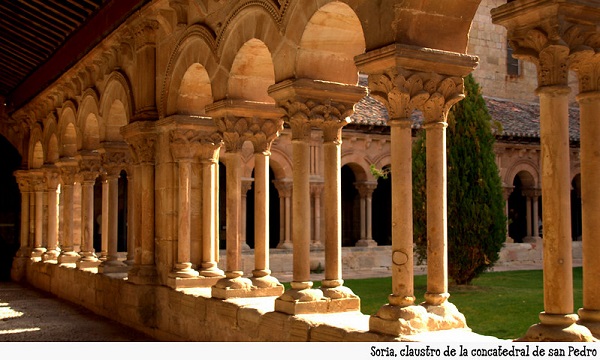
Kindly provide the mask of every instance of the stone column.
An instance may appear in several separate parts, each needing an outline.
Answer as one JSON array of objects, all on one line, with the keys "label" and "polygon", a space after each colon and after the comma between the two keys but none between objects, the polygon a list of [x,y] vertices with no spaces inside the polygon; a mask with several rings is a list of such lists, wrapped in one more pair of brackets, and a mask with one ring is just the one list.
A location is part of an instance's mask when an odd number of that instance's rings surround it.
[{"label": "stone column", "polygon": [[258,289],[256,296],[278,296],[282,294],[284,289],[277,279],[271,275],[269,256],[269,201],[270,197],[269,188],[269,164],[272,143],[279,135],[283,128],[282,111],[273,105],[268,104],[254,104],[255,116],[250,120],[252,132],[248,139],[253,144],[255,161],[254,178],[254,197],[255,231],[254,235],[255,245],[254,250],[255,266],[253,272],[252,282]]},{"label": "stone column", "polygon": [[540,315],[540,323],[529,328],[522,341],[592,341],[593,337],[587,328],[576,324],[578,317],[573,312],[572,250],[570,201],[569,128],[568,108],[569,104],[568,68],[571,58],[569,42],[576,41],[573,45],[576,53],[582,50],[581,39],[576,29],[572,34],[569,22],[584,20],[586,28],[589,23],[584,19],[589,12],[595,13],[597,9],[567,1],[554,4],[550,7],[540,3],[524,6],[523,2],[513,2],[492,10],[493,22],[506,27],[508,31],[508,37],[514,50],[513,56],[532,62],[537,66],[538,80],[538,88],[536,92],[540,99],[540,137],[542,165],[542,194],[544,201],[543,223],[544,227],[543,265],[544,275],[544,310]]},{"label": "stone column", "polygon": [[361,239],[356,244],[356,246],[369,247],[377,246],[377,243],[372,238],[372,195],[377,186],[377,183],[367,182],[354,184],[356,187],[360,194],[361,208]]},{"label": "stone column", "polygon": [[311,249],[322,249],[323,245],[321,241],[321,200],[323,188],[323,184],[320,182],[312,182],[310,189],[313,201],[312,232]]},{"label": "stone column", "polygon": [[[110,180],[114,181],[114,179],[109,180],[108,176],[101,176],[102,186],[102,199],[101,220],[100,224],[101,246],[99,260],[106,261],[108,256],[109,240],[109,224],[110,214],[109,216],[110,208]],[[118,183],[118,176],[117,181]]]},{"label": "stone column", "polygon": [[31,254],[31,259],[34,261],[41,261],[46,249],[43,245],[43,239],[44,235],[43,226],[44,219],[43,218],[43,200],[46,193],[46,178],[44,172],[35,172],[31,174],[33,183],[32,183],[35,195],[35,206],[34,219],[35,219],[33,248]]},{"label": "stone column", "polygon": [[79,254],[74,251],[74,245],[73,241],[74,235],[74,208],[73,204],[74,200],[74,191],[75,177],[78,170],[78,161],[71,158],[62,159],[57,164],[61,172],[62,183],[61,187],[62,199],[62,205],[63,211],[61,215],[63,228],[63,234],[64,238],[60,240],[61,253],[58,257],[58,264],[67,267],[75,267],[75,264],[79,258]]},{"label": "stone column", "polygon": [[293,186],[293,182],[287,179],[275,180],[274,185],[278,191],[280,200],[280,225],[281,229],[280,236],[280,241],[276,248],[280,249],[290,249],[293,247],[291,237],[291,225],[292,221],[291,206],[291,198]]},{"label": "stone column", "polygon": [[101,164],[100,159],[93,155],[85,154],[81,156],[80,164],[80,171],[79,175],[81,179],[82,189],[82,195],[81,206],[82,214],[81,219],[82,235],[82,240],[80,258],[77,262],[77,269],[86,269],[97,268],[99,261],[97,257],[93,246],[94,224],[94,187],[95,181],[101,171]]},{"label": "stone column", "polygon": [[586,326],[596,338],[600,338],[600,288],[598,278],[600,270],[600,238],[597,234],[597,216],[600,209],[600,190],[597,185],[600,180],[600,128],[597,117],[600,112],[600,64],[598,60],[592,59],[592,55],[597,56],[596,52],[592,52],[585,59],[585,63],[576,67],[580,86],[577,98],[580,106],[580,133],[581,183],[582,213],[583,289],[583,307],[578,310],[579,324]]},{"label": "stone column", "polygon": [[511,238],[509,234],[509,199],[510,195],[514,189],[514,186],[504,186],[503,189],[503,196],[505,201],[505,205],[506,227],[506,243],[514,243],[514,239]]},{"label": "stone column", "polygon": [[[108,170],[103,183],[102,240],[102,248],[106,250],[106,258],[100,265],[98,269],[99,273],[119,273],[126,272],[127,268],[125,264],[118,259],[118,204],[119,200],[118,191],[118,182],[122,164],[111,161],[111,155],[106,155],[104,159],[104,167]],[[128,236],[128,242],[132,240]]]},{"label": "stone column", "polygon": [[156,136],[153,121],[144,122],[139,121],[122,128],[121,132],[126,141],[130,146],[134,164],[134,208],[135,244],[134,263],[128,274],[128,280],[137,284],[155,284],[159,281],[155,261],[155,201],[154,197],[155,191],[155,150]]},{"label": "stone column", "polygon": [[241,178],[241,193],[240,228],[240,244],[241,250],[251,250],[247,242],[247,195],[248,191],[252,188],[252,182],[255,181],[251,178]]},{"label": "stone column", "polygon": [[226,261],[225,278],[218,281],[212,288],[212,297],[223,299],[231,297],[244,297],[250,294],[252,287],[251,281],[247,278],[242,277],[243,273],[241,266],[241,192],[242,188],[241,173],[242,162],[241,153],[242,146],[246,139],[245,133],[248,125],[244,110],[238,108],[230,100],[223,100],[206,107],[207,115],[212,116],[223,139],[226,150],[226,196]]},{"label": "stone column", "polygon": [[135,208],[135,195],[134,178],[133,174],[135,170],[134,166],[130,165],[127,169],[127,178],[128,182],[127,191],[127,237],[127,259],[123,262],[127,265],[130,266],[134,264],[134,260],[136,232],[136,225],[135,221],[136,217]]},{"label": "stone column", "polygon": [[[341,276],[341,248],[339,178],[339,145],[335,142],[338,129],[352,112],[352,106],[365,95],[364,88],[333,83],[320,82],[307,79],[285,80],[270,87],[269,94],[287,112],[285,120],[292,128],[293,164],[293,226],[292,230],[293,246],[293,279],[290,289],[275,301],[275,310],[290,314],[343,311],[354,309],[358,302],[350,290],[340,289],[339,293],[328,291],[333,300],[330,307],[323,299],[323,290],[312,289],[313,284],[310,280],[310,228],[305,225],[310,224],[310,143],[311,126],[323,126],[327,134],[326,141],[329,145],[328,155],[325,161],[334,161],[335,165],[327,167],[332,169],[325,181],[326,226],[325,252],[327,273],[324,286],[328,289],[340,288],[343,283]],[[350,299],[347,303],[339,298]]]},{"label": "stone column", "polygon": [[29,207],[30,194],[32,186],[31,179],[28,171],[22,170],[18,170],[14,172],[21,194],[21,212],[20,235],[20,247],[16,257],[19,258],[29,258],[31,253],[32,248],[30,244],[29,233],[29,228],[30,206]]},{"label": "stone column", "polygon": [[539,203],[538,205],[540,194],[541,196],[541,189],[535,189],[534,196],[532,197],[533,215],[533,236],[536,240],[536,242],[539,238]]},{"label": "stone column", "polygon": [[526,204],[527,232],[527,236],[523,240],[524,242],[529,243],[535,243],[539,238],[538,215],[538,199],[541,193],[540,189],[526,189],[522,191],[524,197],[526,197]]},{"label": "stone column", "polygon": [[[369,75],[370,95],[379,100],[386,106],[390,115],[391,137],[392,179],[392,294],[388,297],[389,303],[381,307],[375,315],[371,316],[369,326],[371,331],[397,336],[424,331],[466,327],[464,317],[447,299],[446,229],[445,166],[445,126],[447,112],[453,104],[462,98],[462,78],[476,66],[477,58],[462,54],[435,51],[399,44],[393,44],[356,57],[355,61],[360,71]],[[423,306],[414,306],[412,208],[412,156],[411,115],[415,108],[420,108],[425,117],[427,132],[428,226],[435,224],[435,229],[428,229],[428,237],[432,251],[428,255],[428,287]]]},{"label": "stone column", "polygon": [[60,181],[60,173],[56,167],[52,166],[47,169],[45,173],[46,179],[48,200],[47,198],[48,208],[47,241],[47,251],[43,254],[42,259],[45,262],[56,263],[60,252],[58,248],[58,192],[58,188]]},{"label": "stone column", "polygon": [[172,270],[169,275],[169,279],[188,278],[198,277],[199,273],[192,268],[190,248],[191,246],[191,213],[192,173],[192,159],[199,155],[200,145],[195,139],[198,135],[195,131],[182,129],[172,130],[170,134],[171,148],[171,154],[178,164],[179,191],[178,208],[178,221],[177,244],[176,261]]},{"label": "stone column", "polygon": [[200,158],[202,165],[202,254],[201,270],[199,268],[199,274],[207,278],[217,279],[222,278],[224,274],[222,270],[218,268],[218,257],[217,259],[219,237],[217,216],[218,214],[218,176],[216,176],[218,168],[219,150],[222,145],[222,141],[218,134],[214,133],[203,138],[202,143],[202,154]]}]

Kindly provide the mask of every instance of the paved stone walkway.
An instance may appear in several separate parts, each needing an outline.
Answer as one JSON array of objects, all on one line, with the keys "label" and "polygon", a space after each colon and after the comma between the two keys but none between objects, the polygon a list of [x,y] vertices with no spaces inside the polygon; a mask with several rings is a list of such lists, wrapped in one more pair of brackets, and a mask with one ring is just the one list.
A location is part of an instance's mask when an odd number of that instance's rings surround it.
[{"label": "paved stone walkway", "polygon": [[0,282],[0,342],[25,341],[45,342],[54,341],[102,342],[145,341],[153,341],[153,339],[141,333],[100,316],[82,307],[61,300],[50,294],[19,284],[7,282]]}]

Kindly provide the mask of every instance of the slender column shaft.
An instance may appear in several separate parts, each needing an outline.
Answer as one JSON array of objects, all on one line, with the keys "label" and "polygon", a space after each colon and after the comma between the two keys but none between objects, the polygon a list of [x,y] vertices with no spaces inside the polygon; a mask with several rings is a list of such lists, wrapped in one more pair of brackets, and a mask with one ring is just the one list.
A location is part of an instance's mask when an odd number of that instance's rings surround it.
[{"label": "slender column shaft", "polygon": [[321,226],[320,228],[321,220],[321,195],[320,191],[315,191],[314,196],[314,225],[313,232],[314,232],[313,236],[314,244],[320,247],[321,241]]},{"label": "slender column shaft", "polygon": [[279,197],[280,203],[279,207],[280,215],[279,217],[280,221],[280,241],[278,245],[283,243],[285,238],[286,230],[285,232],[286,226],[286,221],[285,216],[286,212],[285,207],[285,197],[280,195]]},{"label": "slender column shaft", "polygon": [[291,284],[292,288],[297,290],[312,288],[312,283],[310,280],[310,237],[311,228],[306,224],[310,224],[310,187],[309,183],[310,165],[310,148],[308,140],[292,140],[293,152],[293,178],[292,203],[293,201],[292,211],[294,220],[292,226],[293,256],[293,280]]},{"label": "slender column shaft", "polygon": [[135,197],[134,188],[134,179],[131,173],[133,169],[129,169],[127,176],[128,181],[127,184],[127,260],[124,262],[128,265],[134,264],[135,243],[136,235],[135,210],[134,201]]},{"label": "slender column shaft", "polygon": [[226,247],[227,261],[225,274],[229,278],[234,278],[242,275],[240,253],[241,249],[240,238],[241,204],[241,154],[238,152],[229,153],[229,157],[226,168],[226,187],[227,201],[226,218],[227,227],[226,230]]},{"label": "slender column shaft", "polygon": [[390,120],[391,131],[392,185],[392,294],[388,298],[390,305],[407,306],[414,304],[415,299],[414,295],[413,264],[413,221],[412,190],[412,144],[411,123],[410,119]]},{"label": "slender column shaft", "polygon": [[218,240],[218,229],[215,225],[216,211],[215,204],[217,200],[217,192],[214,173],[218,165],[214,162],[210,161],[202,161],[202,174],[203,178],[202,201],[203,206],[202,217],[202,261],[200,275],[205,276],[213,276],[222,275],[222,273],[217,267],[217,261],[215,258],[215,250],[218,250],[217,244]]},{"label": "slender column shaft", "polygon": [[134,185],[133,208],[132,215],[133,213],[134,237],[134,264],[138,265],[142,264],[142,203],[142,182],[141,175],[142,177],[141,165],[134,165]]},{"label": "slender column shaft", "polygon": [[327,215],[325,222],[325,279],[322,284],[327,287],[334,287],[343,285],[342,274],[341,247],[341,169],[340,163],[341,153],[341,141],[326,141],[323,145],[323,149],[324,163],[328,165],[324,168],[324,210]]},{"label": "slender column shaft", "polygon": [[535,237],[539,237],[539,223],[538,204],[539,196],[535,196],[532,198],[533,204],[533,236]]},{"label": "slender column shaft", "polygon": [[[106,258],[110,250],[110,237],[109,228],[112,221],[112,217],[110,212],[111,202],[113,200],[110,191],[110,180],[106,178],[102,180],[102,203],[101,230],[101,257]],[[118,193],[117,195],[117,202],[118,200]]]},{"label": "slender column shaft", "polygon": [[191,175],[191,162],[188,160],[181,160],[179,163],[179,209],[178,213],[179,223],[178,230],[177,255],[179,263],[188,263],[191,267],[190,258],[190,247],[191,211],[190,207],[191,193],[191,183],[190,179]]},{"label": "slender column shaft", "polygon": [[366,196],[361,196],[360,199],[360,238],[363,239],[367,239],[366,234]]},{"label": "slender column shaft", "polygon": [[74,224],[73,215],[73,194],[74,188],[73,184],[63,184],[64,198],[63,212],[64,237],[64,246],[61,247],[64,252],[74,251],[73,242],[73,228]]},{"label": "slender column shaft", "polygon": [[446,165],[446,122],[433,122],[425,125],[426,133],[426,150],[427,178],[426,182],[427,204],[427,285],[426,302],[435,305],[443,303],[449,296],[448,289],[447,236],[447,205],[446,182],[447,178]]},{"label": "slender column shaft", "polygon": [[215,191],[213,195],[212,202],[212,210],[214,214],[214,227],[216,230],[216,235],[214,239],[215,243],[214,248],[214,258],[217,263],[219,262],[220,233],[219,202],[219,178],[220,180],[219,171],[219,163],[214,163],[212,172],[213,176],[213,183],[215,187]]},{"label": "slender column shaft", "polygon": [[[58,197],[57,188],[49,188],[48,193],[48,245],[48,251],[56,251],[58,243]],[[54,260],[56,260],[56,255],[54,255]]]},{"label": "slender column shaft", "polygon": [[509,220],[508,222],[509,216],[509,205],[508,198],[505,202],[505,215],[507,220],[506,223],[506,230],[507,238],[509,238],[510,237],[509,232]]},{"label": "slender column shaft", "polygon": [[372,239],[372,195],[367,195],[366,200],[366,239]]},{"label": "slender column shaft", "polygon": [[94,226],[93,209],[94,204],[93,191],[94,181],[84,181],[82,185],[82,250],[81,248],[82,261],[85,261],[95,257],[94,255],[93,240],[93,230]]},{"label": "slender column shaft", "polygon": [[154,220],[154,195],[155,191],[154,166],[153,164],[141,164],[140,167],[141,174],[140,178],[141,188],[141,221],[140,223],[142,252],[141,257],[141,261],[142,265],[155,265],[154,255],[155,257]]},{"label": "slender column shaft", "polygon": [[30,196],[28,191],[21,191],[21,214],[20,237],[20,250],[24,250],[28,248],[29,244],[29,222],[30,208],[29,204]]},{"label": "slender column shaft", "polygon": [[[600,301],[600,286],[598,286],[598,275],[600,271],[600,238],[597,234],[597,216],[600,209],[600,190],[597,185],[600,180],[600,133],[600,128],[597,117],[600,112],[600,91],[582,93],[577,97],[580,105],[581,163],[582,218],[583,278],[583,309],[578,310],[582,321],[592,320],[599,323]],[[544,199],[544,212],[546,204]],[[592,312],[597,315],[592,316]]]},{"label": "slender column shaft", "polygon": [[30,193],[29,191],[29,214],[30,214],[28,227],[29,231],[29,237],[28,235],[29,241],[28,246],[31,250],[35,245],[35,226],[36,210],[36,206],[35,191],[31,191]]},{"label": "slender column shaft", "polygon": [[[108,208],[106,229],[103,229],[103,238],[105,231],[107,234],[107,250],[108,254],[107,259],[109,261],[118,261],[118,188],[118,176],[110,176],[107,180],[107,188]],[[104,216],[103,218],[103,226],[104,224]]]},{"label": "slender column shaft", "polygon": [[538,90],[540,101],[542,176],[544,205],[543,219],[544,229],[544,247],[543,251],[544,271],[544,309],[547,314],[569,314],[573,312],[572,250],[571,243],[569,153],[568,110],[568,101],[569,87],[543,87]]},{"label": "slender column shaft", "polygon": [[291,234],[292,222],[291,197],[287,196],[284,198],[285,206],[285,233],[284,242],[291,242]]},{"label": "slender column shaft", "polygon": [[43,233],[43,202],[44,192],[40,189],[36,189],[35,194],[35,228],[34,247],[34,251],[37,255],[41,255],[41,251],[42,252],[46,250],[42,247]]},{"label": "slender column shaft", "polygon": [[255,258],[255,269],[252,274],[257,277],[270,275],[269,264],[269,190],[268,181],[269,159],[269,154],[255,153],[254,187],[255,205],[254,211],[255,215],[255,244],[254,248]]},{"label": "slender column shaft", "polygon": [[527,222],[526,228],[527,236],[530,237],[532,236],[532,225],[533,221],[532,216],[532,198],[530,197],[526,197],[526,224]]}]

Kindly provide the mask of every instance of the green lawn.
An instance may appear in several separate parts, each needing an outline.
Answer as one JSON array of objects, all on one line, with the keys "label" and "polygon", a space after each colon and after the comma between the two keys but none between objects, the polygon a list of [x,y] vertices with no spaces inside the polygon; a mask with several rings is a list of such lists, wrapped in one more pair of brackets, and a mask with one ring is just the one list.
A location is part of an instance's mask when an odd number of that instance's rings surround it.
[{"label": "green lawn", "polygon": [[[493,336],[504,339],[513,339],[524,335],[529,326],[539,322],[538,315],[543,309],[543,275],[540,269],[530,271],[518,271],[486,273],[474,280],[471,286],[450,286],[450,300],[466,317],[468,326],[476,333]],[[345,280],[345,285],[351,288],[361,299],[362,312],[366,314],[374,314],[387,300],[387,296],[391,290],[391,278],[378,278],[376,279],[355,279]],[[574,268],[574,312],[582,306],[582,273],[581,268]],[[423,301],[423,295],[426,290],[426,276],[415,276],[415,293],[418,303]]]}]

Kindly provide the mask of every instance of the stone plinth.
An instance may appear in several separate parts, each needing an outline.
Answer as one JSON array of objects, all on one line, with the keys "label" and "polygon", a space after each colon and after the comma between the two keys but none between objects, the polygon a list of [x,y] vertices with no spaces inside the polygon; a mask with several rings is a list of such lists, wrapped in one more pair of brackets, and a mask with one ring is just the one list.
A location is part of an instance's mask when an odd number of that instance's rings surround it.
[{"label": "stone plinth", "polygon": [[215,284],[224,277],[199,277],[181,278],[182,277],[168,278],[166,285],[173,289],[190,288],[209,288],[215,285]]}]

